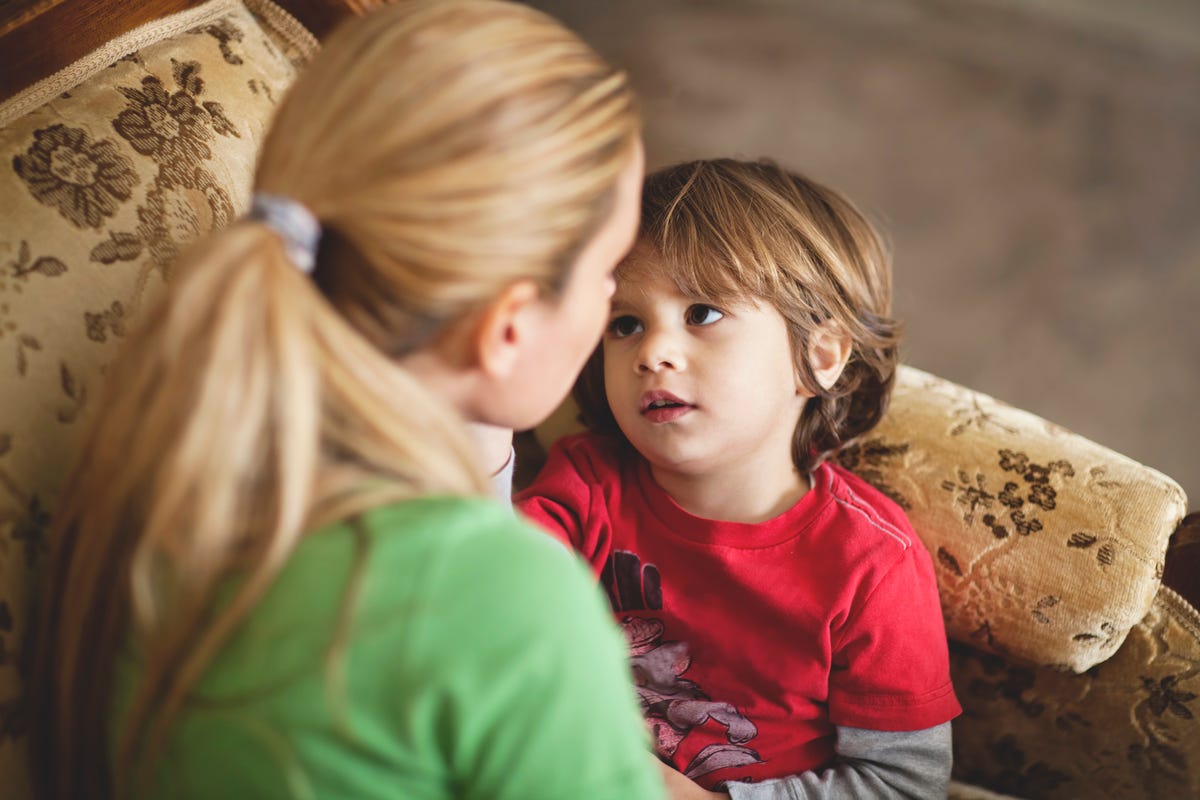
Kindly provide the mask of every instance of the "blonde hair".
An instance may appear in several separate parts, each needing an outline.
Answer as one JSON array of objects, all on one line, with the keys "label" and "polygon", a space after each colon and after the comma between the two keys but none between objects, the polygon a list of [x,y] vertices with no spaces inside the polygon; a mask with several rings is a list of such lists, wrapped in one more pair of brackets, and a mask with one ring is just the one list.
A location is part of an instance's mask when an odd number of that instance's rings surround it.
[{"label": "blonde hair", "polygon": [[[180,265],[166,294],[108,370],[105,392],[70,474],[54,524],[33,691],[35,765],[43,798],[118,795],[160,748],[190,691],[233,632],[268,589],[306,531],[419,493],[486,493],[461,421],[394,362],[396,356],[423,348],[517,280],[533,280],[553,298],[585,243],[609,215],[617,179],[631,158],[640,125],[627,79],[556,21],[525,6],[488,0],[415,0],[380,9],[339,28],[293,85],[263,145],[255,188],[300,202],[313,212],[325,232],[311,279],[289,262],[279,237],[261,222],[244,221],[212,237]],[[106,738],[116,654],[133,638],[142,662],[142,678],[128,711],[114,771]],[[233,599],[218,606],[216,592],[237,578]]]},{"label": "blonde hair", "polygon": [[[774,306],[786,320],[796,369],[804,388],[813,395],[796,425],[792,446],[793,463],[806,473],[833,451],[873,428],[886,412],[898,359],[900,324],[891,317],[891,263],[889,253],[873,225],[841,194],[765,159],[754,162],[720,159],[695,161],[667,167],[647,176],[643,191],[639,240],[652,245],[683,295],[719,304],[751,298]],[[598,347],[576,385],[574,395],[588,427],[623,438],[609,408],[603,386],[603,353]],[[831,323],[849,337],[852,349],[848,364],[834,385],[827,389],[816,380],[808,355],[810,338],[819,326]],[[617,269],[617,280],[641,267],[633,256]]]}]

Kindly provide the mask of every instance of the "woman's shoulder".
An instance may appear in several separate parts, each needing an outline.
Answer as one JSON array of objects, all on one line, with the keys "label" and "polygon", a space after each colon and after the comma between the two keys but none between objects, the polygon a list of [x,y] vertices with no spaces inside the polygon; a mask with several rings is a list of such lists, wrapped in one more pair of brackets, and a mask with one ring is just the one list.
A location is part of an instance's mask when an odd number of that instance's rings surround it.
[{"label": "woman's shoulder", "polygon": [[[372,557],[387,560],[420,558],[426,571],[434,561],[444,558],[457,562],[470,562],[499,557],[518,557],[523,561],[561,563],[563,556],[570,556],[565,548],[515,514],[509,505],[488,497],[465,497],[435,496],[404,501],[375,509],[363,515],[360,527],[368,539]],[[341,523],[342,529],[357,523]]]},{"label": "woman's shoulder", "polygon": [[336,527],[343,539],[358,540],[365,566],[364,600],[368,606],[387,607],[403,594],[470,607],[483,617],[498,615],[510,620],[524,610],[535,611],[549,602],[592,604],[594,591],[589,577],[577,557],[562,544],[514,514],[511,508],[490,498],[426,497],[384,506],[365,513],[358,522],[345,522]]},{"label": "woman's shoulder", "polygon": [[[591,618],[598,598],[581,564],[564,546],[518,519],[508,507],[486,498],[426,497],[389,504],[309,533],[296,549],[236,640],[234,650],[258,651],[268,641],[281,662],[298,665],[326,647],[339,628],[349,633],[351,650],[365,648],[374,654],[372,663],[384,653],[397,672],[434,673],[461,646],[455,642],[464,637],[480,641],[513,637],[559,635],[545,628],[546,607],[550,606],[570,617]],[[463,660],[473,663],[471,652],[463,652]]]}]

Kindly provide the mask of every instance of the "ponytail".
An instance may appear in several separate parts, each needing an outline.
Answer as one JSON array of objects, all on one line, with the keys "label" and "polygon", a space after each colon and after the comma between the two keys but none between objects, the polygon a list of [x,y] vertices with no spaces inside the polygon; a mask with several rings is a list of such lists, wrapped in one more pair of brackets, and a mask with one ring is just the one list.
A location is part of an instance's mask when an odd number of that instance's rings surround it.
[{"label": "ponytail", "polygon": [[[115,786],[129,788],[135,762],[149,763],[190,688],[274,579],[306,530],[386,502],[428,492],[481,493],[487,490],[460,423],[415,381],[351,330],[288,258],[278,237],[264,225],[244,222],[217,236],[178,271],[178,277],[109,370],[97,415],[69,480],[52,536],[51,585],[43,628],[61,642],[53,664],[39,664],[38,674],[54,678],[35,699],[50,717],[48,729],[57,740],[35,743],[43,757],[52,752],[55,763],[40,771],[51,781],[44,798],[75,797],[86,787],[106,786],[108,754],[88,744],[102,740],[110,705],[96,702],[97,688],[112,685],[114,656],[130,633],[142,645],[143,681],[136,690],[117,743]],[[241,578],[236,593],[218,609],[216,589],[235,573]]]}]

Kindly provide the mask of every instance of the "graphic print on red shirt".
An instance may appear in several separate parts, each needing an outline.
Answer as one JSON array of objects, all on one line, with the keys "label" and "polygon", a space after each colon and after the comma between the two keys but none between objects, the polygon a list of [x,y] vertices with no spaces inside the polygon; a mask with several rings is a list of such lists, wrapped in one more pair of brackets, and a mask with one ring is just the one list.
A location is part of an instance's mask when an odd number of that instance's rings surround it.
[{"label": "graphic print on red shirt", "polygon": [[[761,763],[760,755],[746,744],[758,735],[757,727],[731,704],[710,698],[699,685],[684,676],[691,664],[686,642],[663,640],[663,619],[650,616],[639,617],[625,614],[618,620],[630,648],[630,664],[643,714],[651,730],[658,756],[675,763],[681,744],[696,727],[708,724],[723,729],[725,741],[708,743],[688,759],[681,772],[694,780],[715,770]],[[654,564],[643,565],[635,553],[619,550],[611,554],[602,570],[602,582],[615,612],[661,610],[660,573]]]}]

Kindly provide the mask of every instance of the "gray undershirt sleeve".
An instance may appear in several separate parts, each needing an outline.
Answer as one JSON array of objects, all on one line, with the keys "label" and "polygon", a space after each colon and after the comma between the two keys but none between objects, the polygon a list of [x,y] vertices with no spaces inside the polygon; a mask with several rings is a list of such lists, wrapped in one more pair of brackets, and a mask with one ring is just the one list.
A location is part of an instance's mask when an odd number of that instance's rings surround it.
[{"label": "gray undershirt sleeve", "polygon": [[951,722],[930,728],[909,732],[886,732],[846,727],[837,727],[836,757],[833,765],[820,772],[811,771],[798,775],[751,784],[730,783],[727,788],[732,800],[863,800],[867,798],[910,798],[917,800],[947,797],[952,762]]}]

